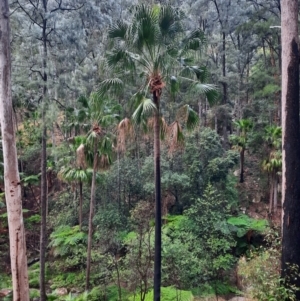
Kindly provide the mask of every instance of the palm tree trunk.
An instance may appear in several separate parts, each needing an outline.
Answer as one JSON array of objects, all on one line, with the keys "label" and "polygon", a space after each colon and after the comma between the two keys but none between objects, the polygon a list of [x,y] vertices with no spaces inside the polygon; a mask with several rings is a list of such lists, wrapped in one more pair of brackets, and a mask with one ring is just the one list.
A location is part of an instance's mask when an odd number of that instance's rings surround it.
[{"label": "palm tree trunk", "polygon": [[155,185],[155,209],[156,207],[155,214],[155,246],[154,269],[154,301],[160,301],[161,289],[161,250],[162,246],[161,235],[162,220],[161,213],[161,185],[160,162],[160,130],[159,107],[159,98],[154,91],[153,96],[153,100],[156,106],[156,109],[154,117],[154,163]]},{"label": "palm tree trunk", "polygon": [[82,213],[83,197],[83,184],[81,180],[79,182],[79,223],[80,231],[82,231]]},{"label": "palm tree trunk", "polygon": [[10,248],[11,270],[13,286],[13,300],[16,301],[20,300],[25,301],[29,301],[29,293],[26,250],[25,233],[23,220],[21,187],[18,166],[18,162],[15,135],[15,131],[13,123],[13,114],[11,88],[11,60],[9,14],[9,9],[8,0],[0,1],[0,29],[1,27],[0,41],[0,113],[3,150],[4,171],[5,193],[7,208],[9,231]]},{"label": "palm tree trunk", "polygon": [[98,139],[96,138],[94,142],[94,149],[93,170],[92,180],[91,191],[90,206],[89,221],[88,240],[87,255],[86,276],[86,281],[85,290],[88,291],[89,289],[90,272],[91,266],[91,254],[92,242],[93,226],[94,206],[95,202],[96,186],[96,179],[97,165],[98,165],[97,161],[98,157],[97,152],[98,143]]}]

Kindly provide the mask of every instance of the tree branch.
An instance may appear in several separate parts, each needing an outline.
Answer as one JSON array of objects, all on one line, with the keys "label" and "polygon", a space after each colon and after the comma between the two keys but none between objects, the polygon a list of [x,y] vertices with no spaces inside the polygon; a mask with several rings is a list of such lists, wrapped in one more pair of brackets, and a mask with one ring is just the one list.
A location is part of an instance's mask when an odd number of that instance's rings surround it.
[{"label": "tree branch", "polygon": [[62,0],[60,0],[58,4],[59,6],[56,8],[50,11],[50,13],[60,10],[63,11],[72,11],[81,9],[84,5],[83,3],[81,6],[72,8],[63,7],[61,6],[62,4]]},{"label": "tree branch", "polygon": [[53,100],[59,104],[62,108],[67,109],[67,107],[61,103],[58,99],[54,98],[51,99]]},{"label": "tree branch", "polygon": [[26,11],[24,7],[20,4],[19,0],[17,0],[18,5],[19,3],[19,8],[21,8],[21,9],[29,18],[33,23],[37,25],[41,28],[43,28],[42,25],[40,25],[37,21],[33,19],[31,15]]},{"label": "tree branch", "polygon": [[38,73],[43,80],[45,80],[44,76],[41,72],[41,71],[33,69],[31,68],[33,67],[30,67],[30,71],[32,71],[34,73]]}]

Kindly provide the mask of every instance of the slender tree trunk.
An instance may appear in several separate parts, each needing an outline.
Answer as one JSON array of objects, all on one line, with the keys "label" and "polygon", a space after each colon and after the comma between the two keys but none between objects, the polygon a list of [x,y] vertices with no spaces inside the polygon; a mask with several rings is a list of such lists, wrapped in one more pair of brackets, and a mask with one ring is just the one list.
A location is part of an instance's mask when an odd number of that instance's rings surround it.
[{"label": "slender tree trunk", "polygon": [[273,191],[274,195],[274,210],[275,214],[277,212],[278,202],[278,178],[276,177],[278,177],[275,173],[274,178],[274,185],[273,183],[274,189],[274,193]]},{"label": "slender tree trunk", "polygon": [[154,119],[154,163],[155,185],[155,246],[154,269],[154,301],[160,301],[161,293],[161,250],[162,246],[161,235],[162,222],[161,211],[161,185],[160,162],[160,130],[159,107],[159,98],[154,91],[153,96],[153,100],[156,106],[156,109]]},{"label": "slender tree trunk", "polygon": [[227,104],[227,83],[225,82],[226,74],[226,35],[224,31],[222,33],[222,70],[223,80],[222,84],[223,86],[223,104]]},{"label": "slender tree trunk", "polygon": [[117,274],[117,278],[118,292],[118,296],[119,300],[117,301],[122,301],[122,292],[121,285],[120,276],[120,272],[119,268],[118,261],[115,257],[114,260]]},{"label": "slender tree trunk", "polygon": [[214,125],[216,133],[218,133],[218,121],[217,114],[216,112],[214,118],[215,124]]},{"label": "slender tree trunk", "polygon": [[[42,56],[43,64],[43,85],[42,122],[42,137],[41,166],[41,220],[40,243],[40,301],[46,301],[47,299],[46,295],[45,274],[45,260],[46,254],[47,236],[46,238],[47,232],[47,174],[46,164],[47,160],[47,151],[46,147],[47,139],[47,129],[45,119],[46,107],[47,87],[47,37],[46,33],[47,25],[47,19],[43,19],[42,38],[43,36],[43,52]],[[47,13],[47,1],[43,0],[43,4],[44,12]]]},{"label": "slender tree trunk", "polygon": [[272,173],[271,175],[270,184],[270,188],[269,203],[269,213],[270,215],[273,211],[273,207],[274,191],[274,179]]},{"label": "slender tree trunk", "polygon": [[41,165],[41,218],[40,241],[40,295],[41,301],[47,301],[46,295],[45,280],[45,265],[46,243],[46,239],[47,205],[47,191],[46,168],[46,156],[47,158],[46,149],[46,128],[44,125],[42,135],[42,142]]},{"label": "slender tree trunk", "polygon": [[91,189],[90,208],[89,219],[88,240],[87,254],[86,275],[86,281],[85,290],[88,291],[90,283],[89,284],[90,279],[91,261],[92,236],[93,234],[93,226],[94,208],[95,204],[96,186],[96,177],[98,162],[97,148],[98,146],[98,139],[96,138],[94,142],[94,150],[93,169],[92,182]]},{"label": "slender tree trunk", "polygon": [[240,152],[240,183],[243,183],[244,181],[244,157],[245,149],[243,148]]},{"label": "slender tree trunk", "polygon": [[[299,49],[298,26],[298,0],[281,0],[282,54],[282,142],[283,146],[282,159],[282,203],[283,207],[282,220],[282,267],[281,274],[283,278],[290,274],[289,265],[296,265],[300,267],[300,192],[300,145],[299,122]],[[291,284],[300,287],[300,277],[292,277],[289,278]],[[300,301],[300,291],[296,291],[296,299]]]},{"label": "slender tree trunk", "polygon": [[12,96],[11,93],[11,61],[9,15],[9,8],[7,0],[0,1],[0,114],[2,138],[3,149],[4,171],[5,195],[7,209],[9,230],[10,248],[11,268],[13,287],[13,301],[29,301],[29,292],[27,268],[26,246],[25,237],[22,208],[21,187],[18,166],[17,151],[16,147],[15,132],[13,122]]},{"label": "slender tree trunk", "polygon": [[83,184],[81,180],[79,182],[79,226],[81,232],[82,230],[82,213],[83,197]]}]

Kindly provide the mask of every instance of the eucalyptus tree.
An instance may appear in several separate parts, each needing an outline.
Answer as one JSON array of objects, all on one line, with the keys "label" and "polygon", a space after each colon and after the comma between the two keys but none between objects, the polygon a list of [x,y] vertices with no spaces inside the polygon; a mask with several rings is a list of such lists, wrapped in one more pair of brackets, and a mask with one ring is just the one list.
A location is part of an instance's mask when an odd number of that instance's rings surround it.
[{"label": "eucalyptus tree", "polygon": [[112,126],[117,122],[118,117],[118,113],[120,109],[119,105],[114,105],[112,100],[102,97],[95,93],[92,93],[89,98],[82,96],[80,97],[80,101],[85,109],[81,112],[90,126],[90,130],[87,134],[86,143],[81,145],[77,150],[77,154],[79,157],[79,165],[82,169],[88,165],[92,166],[93,170],[92,174],[90,204],[88,238],[87,256],[86,275],[86,280],[85,289],[89,291],[90,283],[91,255],[93,228],[93,220],[95,208],[96,184],[97,171],[100,169],[104,169],[108,168],[112,161],[113,141],[114,143],[113,135],[108,131],[112,130]]},{"label": "eucalyptus tree", "polygon": [[[135,109],[133,116],[135,122],[147,123],[145,119],[150,116],[148,124],[153,129],[154,143],[155,204],[156,208],[155,221],[155,252],[154,275],[154,300],[160,300],[161,272],[161,191],[160,156],[160,137],[168,132],[173,146],[183,143],[182,126],[180,120],[184,120],[188,129],[194,128],[198,123],[198,115],[189,105],[185,105],[178,115],[178,119],[168,127],[162,117],[162,109],[165,100],[162,93],[166,86],[176,86],[184,82],[198,88],[199,93],[205,93],[209,98],[216,95],[208,93],[215,89],[213,85],[203,84],[199,80],[203,70],[199,65],[189,65],[193,60],[200,53],[204,43],[204,35],[200,29],[189,31],[186,35],[183,24],[184,16],[182,12],[169,6],[152,6],[140,5],[134,7],[132,11],[133,15],[131,22],[119,21],[111,27],[108,34],[113,43],[113,47],[107,57],[107,65],[113,68],[116,73],[116,78],[103,81],[100,86],[99,95],[103,94],[109,89],[120,89],[125,87],[125,83],[130,79],[134,81],[141,80],[140,87],[133,97]],[[148,98],[149,93],[153,98]]]},{"label": "eucalyptus tree", "polygon": [[41,1],[28,1],[18,0],[13,3],[13,7],[15,11],[22,12],[25,16],[27,20],[25,21],[28,26],[34,28],[34,36],[41,44],[36,48],[39,49],[40,55],[37,61],[31,59],[33,58],[29,54],[29,61],[32,62],[29,69],[32,74],[37,75],[37,78],[40,83],[39,100],[42,100],[42,130],[41,139],[42,143],[41,156],[41,224],[40,247],[40,295],[41,301],[46,301],[45,272],[46,233],[47,198],[47,167],[46,169],[47,155],[46,145],[47,139],[47,127],[45,119],[47,100],[49,97],[49,88],[48,84],[49,72],[49,46],[51,46],[53,41],[53,37],[58,30],[56,27],[56,21],[57,15],[66,12],[75,11],[81,8],[83,6],[69,1],[49,1],[45,0]]},{"label": "eucalyptus tree", "polygon": [[[300,170],[300,159],[299,155],[300,151],[299,118],[299,49],[298,16],[298,0],[281,0],[282,60],[282,156],[282,202],[283,206],[282,219],[282,276],[285,278],[289,276],[292,265],[297,265],[298,270],[300,266],[300,256],[299,252],[300,246]],[[300,277],[289,277],[290,283],[300,287]],[[300,289],[296,293],[296,299],[300,301]]]},{"label": "eucalyptus tree", "polygon": [[11,60],[10,37],[9,10],[8,1],[5,0],[0,3],[0,90],[0,116],[2,139],[4,170],[5,196],[7,208],[9,229],[10,245],[11,268],[13,288],[13,300],[16,301],[20,300],[29,301],[29,291],[27,265],[25,233],[23,218],[21,189],[20,178],[18,168],[18,162],[16,145],[15,132],[13,121],[12,95],[11,86]]}]

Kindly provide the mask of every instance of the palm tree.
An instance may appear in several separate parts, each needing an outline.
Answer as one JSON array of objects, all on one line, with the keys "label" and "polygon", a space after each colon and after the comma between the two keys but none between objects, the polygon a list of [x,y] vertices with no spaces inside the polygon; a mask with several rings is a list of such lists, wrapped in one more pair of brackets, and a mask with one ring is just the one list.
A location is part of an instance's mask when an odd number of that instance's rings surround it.
[{"label": "palm tree", "polygon": [[67,182],[76,183],[79,185],[79,228],[81,232],[82,230],[82,220],[83,220],[82,216],[83,196],[83,183],[86,182],[91,182],[92,174],[92,169],[85,169],[81,167],[73,167],[68,165],[62,167],[58,175],[61,179]]},{"label": "palm tree", "polygon": [[106,98],[102,97],[95,93],[92,93],[89,98],[83,97],[85,96],[80,97],[80,101],[83,105],[84,109],[81,115],[85,115],[85,119],[90,124],[91,128],[87,135],[86,143],[81,145],[78,149],[77,152],[78,157],[83,159],[78,163],[82,168],[87,165],[93,167],[91,186],[90,208],[89,217],[89,222],[87,256],[86,279],[86,283],[85,287],[88,292],[89,289],[91,254],[93,227],[92,220],[93,222],[94,213],[96,190],[96,185],[97,171],[100,169],[106,169],[111,163],[111,156],[113,145],[113,140],[111,135],[106,130],[115,123],[118,117],[117,113],[120,109],[118,105],[113,105],[111,101]]},{"label": "palm tree", "polygon": [[231,137],[231,141],[233,144],[233,148],[239,151],[240,155],[240,178],[239,182],[242,183],[244,182],[244,162],[245,152],[248,140],[248,134],[251,129],[252,129],[253,125],[252,121],[248,119],[241,119],[234,122],[234,124],[238,131],[238,135],[232,135]]},{"label": "palm tree", "polygon": [[279,175],[281,171],[282,163],[281,141],[282,131],[281,127],[277,126],[270,126],[266,128],[266,134],[265,139],[268,144],[269,152],[269,158],[263,161],[262,168],[269,173],[270,179],[270,190],[269,213],[275,212],[277,211],[278,197],[278,189]]},{"label": "palm tree", "polygon": [[[113,68],[117,77],[102,81],[99,91],[99,95],[103,95],[109,89],[119,90],[124,89],[126,81],[131,80],[135,81],[140,77],[143,82],[133,98],[136,109],[132,118],[137,122],[144,122],[146,117],[151,116],[151,127],[153,128],[154,142],[155,201],[156,210],[155,221],[155,247],[154,280],[154,300],[160,300],[161,272],[161,187],[160,160],[160,137],[166,127],[161,115],[162,92],[166,86],[177,88],[179,84],[184,81],[198,89],[199,93],[207,94],[207,97],[216,97],[211,92],[216,88],[212,85],[203,84],[200,80],[204,70],[196,64],[190,67],[189,63],[195,55],[200,53],[205,40],[202,31],[197,29],[185,36],[182,20],[184,16],[182,12],[169,6],[154,6],[138,5],[133,8],[133,18],[130,24],[120,20],[109,29],[109,37],[113,43],[113,47],[107,58],[108,67]],[[187,104],[181,111],[180,117],[185,120],[188,128],[194,128],[198,122],[198,115]],[[175,143],[181,144],[183,139],[181,122],[177,120],[169,127],[169,135]],[[147,97],[150,92],[152,98]]]}]

